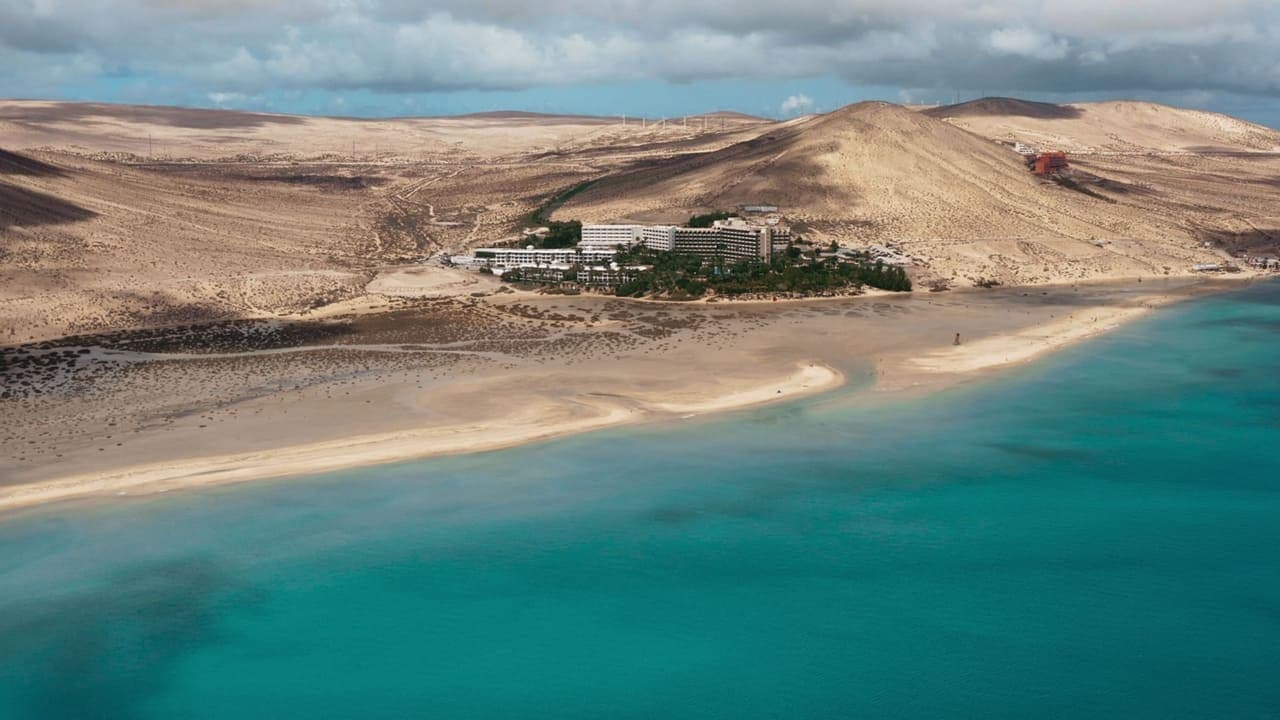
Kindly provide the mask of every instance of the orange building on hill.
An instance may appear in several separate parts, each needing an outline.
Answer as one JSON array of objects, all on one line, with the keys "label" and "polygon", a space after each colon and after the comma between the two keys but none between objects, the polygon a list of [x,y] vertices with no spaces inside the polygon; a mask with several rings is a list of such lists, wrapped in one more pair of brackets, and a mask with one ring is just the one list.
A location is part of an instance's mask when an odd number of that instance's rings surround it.
[{"label": "orange building on hill", "polygon": [[1029,164],[1033,172],[1038,175],[1045,175],[1054,174],[1068,169],[1067,157],[1065,152],[1060,151],[1043,153],[1034,156]]}]

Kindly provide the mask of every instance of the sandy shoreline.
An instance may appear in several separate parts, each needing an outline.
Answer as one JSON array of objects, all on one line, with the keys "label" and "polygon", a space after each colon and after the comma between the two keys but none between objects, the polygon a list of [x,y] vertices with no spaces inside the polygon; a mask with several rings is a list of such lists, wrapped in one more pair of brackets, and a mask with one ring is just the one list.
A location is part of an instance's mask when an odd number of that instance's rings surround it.
[{"label": "sandy shoreline", "polygon": [[[208,455],[182,458],[167,442],[161,449],[129,453],[129,462],[102,469],[102,455],[82,455],[81,470],[0,485],[0,513],[71,499],[140,495],[177,489],[317,473],[438,456],[487,451],[628,424],[730,411],[831,390],[845,383],[847,372],[878,357],[876,389],[893,390],[922,385],[933,391],[1001,367],[1027,362],[1119,327],[1172,302],[1238,285],[1180,284],[1163,289],[1108,286],[1085,304],[1076,294],[1042,301],[1029,293],[1009,291],[1004,296],[863,298],[843,304],[821,303],[809,308],[782,308],[764,320],[730,320],[741,325],[755,322],[760,328],[713,352],[703,339],[679,350],[671,340],[657,340],[660,357],[637,356],[601,362],[587,370],[551,374],[540,367],[494,373],[492,377],[452,382],[435,390],[423,389],[420,376],[383,389],[380,396],[362,395],[299,406],[317,419],[299,424],[271,393],[257,401],[254,413],[276,440],[246,452],[215,452],[222,448],[245,450],[253,431],[242,418],[214,437],[191,430],[193,438],[222,439],[222,445],[194,440]],[[372,415],[358,415],[359,407],[409,408],[389,431],[378,431]],[[329,423],[335,435],[317,443],[279,429]],[[510,404],[485,403],[493,388],[527,384],[537,391],[510,391]],[[874,342],[848,331],[850,327],[871,329]],[[950,344],[951,328],[963,328],[961,345]],[[899,312],[917,312],[918,320],[897,320]],[[743,365],[775,371],[740,373]],[[331,412],[340,420],[324,421],[317,411]],[[858,312],[863,321],[845,317]],[[61,460],[57,467],[76,467]]]},{"label": "sandy shoreline", "polygon": [[88,496],[122,496],[286,476],[311,474],[432,457],[494,450],[677,414],[684,416],[727,411],[809,395],[838,387],[845,381],[841,372],[824,365],[810,364],[798,367],[789,376],[754,387],[746,387],[711,399],[647,400],[640,398],[594,396],[575,400],[575,411],[557,416],[552,408],[531,408],[498,422],[349,437],[343,440],[282,448],[265,452],[193,458],[177,462],[140,465],[110,472],[85,474],[47,482],[0,488],[0,512]]},{"label": "sandy shoreline", "polygon": [[1002,335],[985,337],[973,342],[966,342],[914,358],[910,362],[914,368],[933,373],[969,373],[1031,361],[1056,350],[1110,331],[1148,314],[1156,307],[1166,303],[1154,298],[1149,303],[1138,307],[1123,307],[1090,309],[1057,321]]}]

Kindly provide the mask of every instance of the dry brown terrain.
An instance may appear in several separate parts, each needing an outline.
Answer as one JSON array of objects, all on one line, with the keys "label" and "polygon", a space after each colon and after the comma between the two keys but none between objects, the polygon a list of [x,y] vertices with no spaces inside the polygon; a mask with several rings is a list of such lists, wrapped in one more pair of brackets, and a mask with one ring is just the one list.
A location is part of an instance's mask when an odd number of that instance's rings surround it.
[{"label": "dry brown terrain", "polygon": [[[916,112],[889,103],[863,103],[768,130],[756,139],[715,152],[663,161],[605,180],[560,208],[559,216],[601,221],[625,219],[676,221],[693,213],[758,202],[781,205],[786,219],[812,238],[846,244],[891,243],[918,259],[918,278],[943,277],[964,284],[983,278],[1021,284],[1189,273],[1194,263],[1222,261],[1221,248],[1204,243],[1244,235],[1268,237],[1280,228],[1275,208],[1280,206],[1280,153],[1084,156],[1077,159],[1079,174],[1067,186],[1028,173],[1020,157],[1008,147],[934,117],[937,111]],[[1142,124],[1117,121],[1114,133],[1145,138],[1150,131]]]},{"label": "dry brown terrain", "polygon": [[[729,114],[642,127],[610,119],[513,114],[375,121],[61,103],[0,101],[0,418],[0,508],[65,497],[303,472],[504,445],[646,419],[682,422],[695,415],[815,392],[845,381],[883,388],[933,388],[1112,329],[1156,305],[1214,288],[1187,276],[1192,263],[1221,260],[1232,249],[1274,250],[1280,221],[1280,155],[1253,149],[1188,151],[1227,141],[1187,122],[1172,144],[1182,150],[1073,153],[1073,184],[1032,177],[1005,138],[970,132],[955,118],[872,102],[782,124]],[[1020,287],[796,302],[676,304],[513,291],[492,278],[440,267],[434,255],[517,237],[549,199],[588,180],[594,183],[557,210],[556,218],[683,221],[691,213],[749,203],[777,203],[785,220],[809,237],[852,245],[889,242],[917,258],[914,279],[952,278],[961,288],[985,277]],[[1113,130],[1134,148],[1152,147],[1150,123],[1120,114]],[[1056,131],[1088,147],[1094,125],[1058,117]]]},{"label": "dry brown terrain", "polygon": [[[597,296],[566,297],[512,295],[398,301],[373,308],[351,305],[325,318],[298,322],[240,321],[78,337],[47,345],[0,349],[0,363],[9,368],[0,406],[11,421],[0,432],[0,510],[61,498],[126,494],[325,470],[446,453],[473,451],[634,422],[694,423],[707,414],[831,389],[847,379],[854,390],[929,392],[982,372],[1030,360],[1047,351],[1110,329],[1164,302],[1212,290],[1203,279],[1172,279],[1136,285],[904,294],[783,303],[690,304],[637,302]],[[833,402],[865,402],[891,394],[858,392],[833,397]]]},{"label": "dry brown terrain", "polygon": [[[600,181],[560,209],[557,218],[679,221],[696,212],[760,202],[781,205],[784,218],[812,238],[849,244],[892,243],[917,258],[916,279],[946,278],[961,286],[983,279],[1020,284],[1187,273],[1194,263],[1221,261],[1223,250],[1268,249],[1277,236],[1280,154],[1255,152],[1280,134],[1222,116],[1134,103],[1059,106],[996,99],[918,112],[886,103],[865,103],[783,124],[727,113],[662,123],[508,113],[451,118],[368,120],[299,117],[240,112],[29,101],[0,101],[0,281],[0,340],[19,343],[73,333],[236,317],[281,317],[361,294],[378,272],[445,252],[516,237],[534,209],[556,193],[586,180]],[[1094,147],[1102,129],[1129,153],[1072,154],[1079,182],[1069,187],[1030,175],[1006,143],[1035,137],[1001,130],[1025,125],[1051,129],[1067,148]]]},{"label": "dry brown terrain", "polygon": [[1280,152],[1280,132],[1222,114],[1137,101],[1116,101],[1059,105],[1006,98],[986,98],[955,105],[926,109],[924,113],[951,123],[983,137],[1011,142],[1020,142],[1045,150],[1056,149],[1076,153],[1199,153]]},{"label": "dry brown terrain", "polygon": [[[379,269],[422,260],[434,254],[515,236],[531,211],[555,193],[584,180],[604,175],[635,160],[716,149],[748,136],[763,120],[727,113],[645,126],[616,119],[497,113],[469,117],[370,121],[217,111],[29,101],[0,101],[0,343],[26,342],[76,333],[204,320],[279,317],[360,295]],[[336,138],[357,138],[357,153],[329,151]]]},{"label": "dry brown terrain", "polygon": [[528,160],[531,155],[552,156],[568,152],[606,148],[615,153],[631,148],[646,153],[654,143],[696,148],[704,139],[714,143],[722,135],[755,128],[766,121],[737,113],[714,113],[662,121],[604,117],[547,115],[518,112],[498,112],[436,118],[359,119],[284,115],[236,111],[25,100],[0,100],[0,142],[9,149],[48,149],[106,159],[138,161],[316,161],[345,163],[390,162],[453,162],[502,159]]}]

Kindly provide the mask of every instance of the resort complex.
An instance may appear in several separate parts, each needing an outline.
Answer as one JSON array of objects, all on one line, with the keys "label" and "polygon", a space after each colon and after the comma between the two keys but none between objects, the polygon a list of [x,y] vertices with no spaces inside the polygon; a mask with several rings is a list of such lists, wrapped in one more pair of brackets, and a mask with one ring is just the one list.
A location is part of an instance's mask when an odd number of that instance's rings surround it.
[{"label": "resort complex", "polygon": [[[552,223],[553,227],[525,235],[534,242],[521,247],[488,247],[448,259],[451,264],[499,276],[506,281],[555,286],[563,290],[589,289],[611,291],[618,295],[690,299],[708,293],[735,295],[790,293],[821,294],[860,292],[863,284],[890,290],[910,290],[910,282],[904,269],[912,260],[887,248],[858,251],[833,245],[820,247],[802,241],[772,215],[764,223],[720,213],[692,217],[688,226],[662,225]],[[553,244],[572,240],[571,247],[544,247]]]},{"label": "resort complex", "polygon": [[738,218],[727,218],[715,221],[710,227],[685,227],[669,225],[626,225],[590,224],[582,226],[582,237],[578,247],[589,248],[629,249],[638,246],[657,251],[667,251],[697,256],[708,261],[723,260],[728,261],[757,260],[768,262],[776,252],[784,251],[791,241],[790,228],[758,224]]},{"label": "resort complex", "polygon": [[685,227],[669,225],[609,224],[585,224],[581,226],[581,238],[574,247],[563,248],[511,247],[486,247],[473,250],[472,255],[452,256],[451,263],[464,267],[487,268],[500,275],[512,268],[553,266],[559,264],[589,264],[613,261],[618,252],[642,248],[657,252],[671,252],[699,257],[704,261],[730,263],[748,260],[767,262],[791,244],[790,228],[756,224],[736,217],[715,221],[711,227]]}]

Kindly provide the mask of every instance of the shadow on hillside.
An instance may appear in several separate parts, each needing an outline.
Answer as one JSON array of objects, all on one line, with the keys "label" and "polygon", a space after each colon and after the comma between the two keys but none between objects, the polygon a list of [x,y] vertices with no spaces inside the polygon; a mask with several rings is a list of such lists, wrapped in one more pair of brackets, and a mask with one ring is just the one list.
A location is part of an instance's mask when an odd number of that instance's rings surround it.
[{"label": "shadow on hillside", "polygon": [[52,176],[61,177],[67,174],[63,169],[24,155],[0,149],[0,175]]},{"label": "shadow on hillside", "polygon": [[132,106],[91,103],[61,103],[47,106],[0,106],[0,120],[19,123],[42,124],[65,122],[92,124],[95,118],[197,129],[253,128],[268,125],[299,125],[306,121],[302,117],[270,115],[236,111],[147,106]]},{"label": "shadow on hillside", "polygon": [[1204,242],[1211,242],[1234,254],[1243,252],[1253,254],[1271,255],[1280,254],[1280,228],[1269,229],[1263,228],[1254,228],[1244,231],[1232,232],[1234,231],[1203,228],[1196,233],[1198,239]]},{"label": "shadow on hillside", "polygon": [[49,194],[0,183],[0,230],[12,227],[26,227],[72,223],[89,219],[98,215],[93,211]]},{"label": "shadow on hillside", "polygon": [[1021,100],[1014,98],[992,97],[951,105],[941,106],[924,111],[924,114],[935,117],[993,116],[1024,117],[1042,119],[1072,119],[1082,117],[1083,111],[1079,108],[1049,103]]}]

